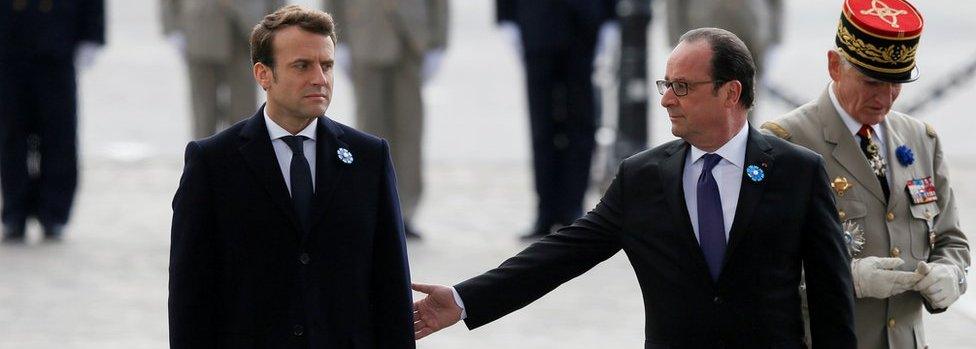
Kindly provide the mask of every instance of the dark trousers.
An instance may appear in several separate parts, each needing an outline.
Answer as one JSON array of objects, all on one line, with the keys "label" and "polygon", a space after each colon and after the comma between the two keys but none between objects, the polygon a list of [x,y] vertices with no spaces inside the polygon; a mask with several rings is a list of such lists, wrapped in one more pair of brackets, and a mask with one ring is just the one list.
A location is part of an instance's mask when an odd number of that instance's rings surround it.
[{"label": "dark trousers", "polygon": [[66,58],[25,57],[0,57],[0,139],[0,186],[2,190],[2,220],[4,224],[23,225],[28,217],[35,217],[44,225],[67,223],[77,186],[76,85],[75,67],[70,56]]},{"label": "dark trousers", "polygon": [[588,186],[592,155],[595,143],[596,112],[594,91],[592,81],[595,40],[581,39],[572,41],[567,47],[549,48],[524,48],[533,153],[534,179],[539,201],[536,228],[547,228],[554,224],[569,224],[581,215],[584,195]]}]

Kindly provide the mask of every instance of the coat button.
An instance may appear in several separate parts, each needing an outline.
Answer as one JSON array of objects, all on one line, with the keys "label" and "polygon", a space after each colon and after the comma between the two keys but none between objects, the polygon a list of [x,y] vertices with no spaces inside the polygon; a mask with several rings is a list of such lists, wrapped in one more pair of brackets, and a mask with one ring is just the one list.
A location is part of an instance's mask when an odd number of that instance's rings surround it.
[{"label": "coat button", "polygon": [[887,327],[890,329],[892,329],[894,328],[896,324],[896,320],[894,318],[890,318],[887,323]]},{"label": "coat button", "polygon": [[307,253],[302,253],[299,257],[299,262],[304,265],[305,265],[309,264],[310,258],[309,254]]},{"label": "coat button", "polygon": [[838,213],[839,217],[841,220],[845,220],[846,218],[846,212],[842,211],[844,210],[839,210]]},{"label": "coat button", "polygon": [[303,326],[299,325],[295,325],[292,332],[294,336],[301,336],[304,334],[304,330]]},{"label": "coat button", "polygon": [[886,215],[886,220],[890,222],[894,220],[895,218],[895,216],[893,212],[888,212]]},{"label": "coat button", "polygon": [[900,255],[900,249],[897,247],[893,247],[890,252],[890,256],[893,257],[899,257]]}]

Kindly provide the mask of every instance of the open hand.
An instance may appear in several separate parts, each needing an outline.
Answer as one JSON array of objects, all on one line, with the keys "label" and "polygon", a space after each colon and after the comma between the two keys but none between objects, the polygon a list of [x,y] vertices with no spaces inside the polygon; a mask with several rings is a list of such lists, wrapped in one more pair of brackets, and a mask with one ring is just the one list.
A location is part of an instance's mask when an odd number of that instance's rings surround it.
[{"label": "open hand", "polygon": [[415,283],[411,285],[413,290],[426,294],[426,297],[418,301],[414,302],[414,325],[415,339],[418,340],[444,328],[451,326],[461,320],[461,307],[455,303],[453,292],[450,287],[442,285],[437,285],[417,284]]}]

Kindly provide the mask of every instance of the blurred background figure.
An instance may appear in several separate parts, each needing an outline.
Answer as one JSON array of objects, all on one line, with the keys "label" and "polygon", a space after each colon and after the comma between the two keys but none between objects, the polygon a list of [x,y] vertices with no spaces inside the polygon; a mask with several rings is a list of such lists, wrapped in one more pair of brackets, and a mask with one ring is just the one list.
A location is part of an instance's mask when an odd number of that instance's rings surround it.
[{"label": "blurred background figure", "polygon": [[333,15],[339,32],[339,45],[337,49],[337,61],[350,74],[355,90],[356,120],[357,128],[386,139],[390,142],[397,175],[397,183],[407,238],[419,238],[413,224],[422,191],[422,163],[423,113],[422,84],[433,76],[438,69],[448,42],[448,21],[449,13],[447,0],[323,0],[324,9]]},{"label": "blurred background figure", "polygon": [[59,239],[68,220],[75,194],[78,179],[77,160],[77,112],[76,69],[90,67],[98,50],[105,42],[104,2],[100,0],[55,1],[51,0],[2,0],[0,4],[0,126],[0,148],[0,181],[2,185],[2,200],[3,242],[24,242],[26,221],[33,216],[40,222],[47,240]]},{"label": "blurred background figure", "polygon": [[681,35],[691,29],[703,27],[715,27],[725,29],[735,33],[744,41],[754,58],[757,68],[757,80],[761,82],[765,69],[765,55],[769,49],[780,42],[782,29],[782,5],[781,0],[667,0],[666,4],[668,25],[667,30],[670,46],[674,46]]},{"label": "blurred background figure", "polygon": [[251,64],[249,55],[248,38],[254,25],[266,15],[286,4],[286,0],[162,0],[160,12],[163,31],[167,38],[184,55],[189,75],[193,121],[192,134],[194,139],[204,138],[251,115],[257,103],[256,87],[251,76]]},{"label": "blurred background figure", "polygon": [[613,17],[616,0],[559,0],[547,1],[525,0],[496,0],[496,15],[501,28],[521,52],[527,84],[535,187],[538,197],[537,217],[534,225],[524,238],[534,239],[548,234],[553,227],[567,225],[581,215],[584,195],[588,187],[597,115],[592,79],[594,58],[599,34],[602,25]]}]

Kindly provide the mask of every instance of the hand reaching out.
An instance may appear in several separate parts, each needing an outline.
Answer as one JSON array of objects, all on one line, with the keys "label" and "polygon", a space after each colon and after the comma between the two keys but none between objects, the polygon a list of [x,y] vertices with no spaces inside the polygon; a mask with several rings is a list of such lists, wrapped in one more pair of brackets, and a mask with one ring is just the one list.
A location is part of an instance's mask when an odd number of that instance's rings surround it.
[{"label": "hand reaching out", "polygon": [[415,339],[418,340],[444,328],[451,326],[461,320],[462,308],[455,302],[452,289],[447,286],[439,285],[415,284],[410,285],[413,290],[426,294],[426,297],[418,301],[414,302],[414,325]]}]

